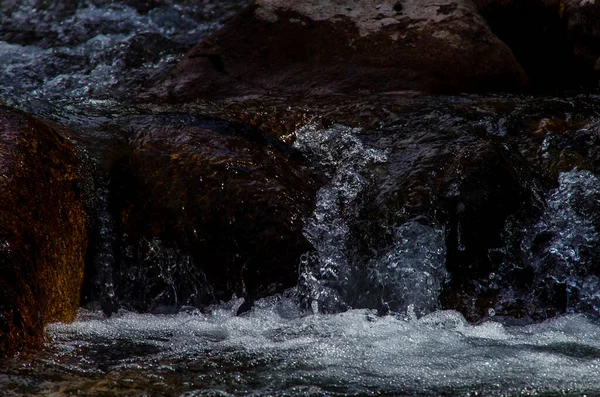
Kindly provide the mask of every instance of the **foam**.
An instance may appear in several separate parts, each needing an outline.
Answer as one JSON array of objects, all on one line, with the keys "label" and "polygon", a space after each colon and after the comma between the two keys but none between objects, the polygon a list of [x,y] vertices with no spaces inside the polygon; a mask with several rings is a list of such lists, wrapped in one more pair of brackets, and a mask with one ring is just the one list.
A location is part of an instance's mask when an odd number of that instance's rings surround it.
[{"label": "foam", "polygon": [[[502,395],[536,391],[541,392],[597,391],[597,372],[600,367],[600,341],[597,337],[600,327],[582,315],[568,315],[534,325],[507,326],[491,321],[476,325],[469,325],[459,313],[452,311],[436,311],[417,320],[403,320],[393,316],[376,317],[370,310],[355,310],[329,315],[318,314],[284,318],[277,313],[279,303],[256,308],[243,316],[236,316],[226,310],[205,314],[193,310],[175,315],[157,315],[122,312],[110,318],[83,309],[73,324],[51,324],[48,329],[56,356],[51,359],[56,366],[64,365],[64,357],[68,355],[69,370],[81,376],[106,373],[117,379],[134,367],[145,373],[135,382],[149,382],[156,370],[176,384],[186,378],[185,371],[191,366],[211,360],[220,363],[205,375],[217,376],[224,367],[237,374],[238,392],[260,395],[283,390],[292,395],[305,395],[302,386],[316,387],[326,391],[337,390],[348,394],[369,393],[375,390],[387,393],[435,393],[478,392],[487,395]],[[108,341],[121,341],[121,348],[136,352],[112,358],[96,354]],[[190,385],[186,395],[200,395],[201,389]],[[216,392],[230,393],[226,383]],[[164,368],[170,368],[167,376]]]}]

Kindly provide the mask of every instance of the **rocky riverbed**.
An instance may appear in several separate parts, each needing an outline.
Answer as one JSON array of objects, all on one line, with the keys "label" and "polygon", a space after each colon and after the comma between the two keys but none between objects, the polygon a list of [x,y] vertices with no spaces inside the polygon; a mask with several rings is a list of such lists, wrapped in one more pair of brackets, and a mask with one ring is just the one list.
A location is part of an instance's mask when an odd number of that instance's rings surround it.
[{"label": "rocky riverbed", "polygon": [[83,0],[76,2],[26,0],[0,4],[0,115],[2,167],[1,243],[0,348],[5,356],[0,389],[9,395],[390,395],[425,395],[594,393],[600,288],[598,233],[600,218],[600,94],[597,89],[599,45],[595,2],[427,1],[372,2],[368,1],[122,1]]}]

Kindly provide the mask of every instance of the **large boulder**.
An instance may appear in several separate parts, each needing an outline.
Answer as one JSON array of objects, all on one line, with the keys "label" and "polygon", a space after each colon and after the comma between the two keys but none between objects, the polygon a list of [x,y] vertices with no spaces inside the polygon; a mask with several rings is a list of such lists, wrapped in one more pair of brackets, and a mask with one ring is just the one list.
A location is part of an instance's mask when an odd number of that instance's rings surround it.
[{"label": "large boulder", "polygon": [[140,98],[181,103],[199,98],[211,99],[250,95],[283,95],[287,93],[314,95],[332,93],[359,94],[408,90],[443,93],[467,91],[518,90],[527,85],[527,78],[508,47],[492,33],[484,19],[480,17],[472,2],[465,0],[422,1],[418,0],[391,1],[357,0],[348,2],[336,1],[315,1],[257,0],[221,29],[195,47],[171,70],[147,83],[148,88]]},{"label": "large boulder", "polygon": [[301,156],[289,147],[245,124],[195,116],[163,115],[134,117],[122,122],[131,127],[127,153],[113,167],[111,185],[111,205],[118,235],[115,251],[116,261],[113,273],[115,295],[121,307],[145,311],[159,311],[187,305],[201,306],[222,300],[228,301],[234,295],[246,298],[247,302],[294,286],[297,281],[300,256],[311,248],[302,234],[303,219],[313,206],[315,183]]},{"label": "large boulder", "polygon": [[22,112],[0,106],[0,237],[0,354],[13,352],[21,347],[34,346],[42,342],[44,337],[43,328],[45,324],[55,321],[73,321],[79,306],[88,238],[85,196],[87,179],[76,147],[67,136],[65,131],[50,126]]}]

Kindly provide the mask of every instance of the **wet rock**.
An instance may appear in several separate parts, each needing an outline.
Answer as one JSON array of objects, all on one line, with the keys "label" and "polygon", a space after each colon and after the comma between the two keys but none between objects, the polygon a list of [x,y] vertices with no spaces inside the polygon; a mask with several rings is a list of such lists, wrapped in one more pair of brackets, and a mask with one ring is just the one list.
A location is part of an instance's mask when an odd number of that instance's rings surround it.
[{"label": "wet rock", "polygon": [[139,310],[162,310],[161,307],[187,305],[200,306],[232,298],[233,294],[249,301],[292,287],[297,283],[299,259],[311,246],[302,235],[303,217],[310,211],[316,187],[310,172],[298,152],[245,124],[227,122],[216,119],[172,114],[152,117],[140,116],[123,122],[133,130],[130,136],[128,153],[113,166],[111,186],[111,206],[115,216],[117,236],[116,261],[113,275],[115,292],[121,306]]},{"label": "wet rock", "polygon": [[254,2],[223,28],[193,48],[180,63],[164,75],[147,83],[148,90],[140,96],[160,101],[181,102],[202,98],[221,98],[249,95],[282,95],[290,92],[310,95],[330,93],[358,94],[410,90],[429,92],[445,92],[507,90],[518,90],[526,85],[528,79],[506,45],[496,38],[470,2],[459,0],[437,2],[409,0],[399,2],[362,0],[345,3],[298,2],[270,0],[260,0]]},{"label": "wet rock", "polygon": [[[518,240],[518,231],[538,214],[536,192],[541,190],[537,176],[530,172],[525,161],[502,144],[477,136],[475,127],[458,118],[453,122],[445,119],[446,126],[453,124],[461,126],[462,134],[455,130],[443,131],[429,123],[429,130],[420,131],[412,130],[412,134],[399,134],[379,137],[376,146],[391,148],[387,167],[379,171],[378,179],[363,197],[361,220],[352,225],[355,242],[355,256],[367,264],[374,251],[406,256],[417,255],[422,246],[410,246],[395,237],[397,228],[416,222],[432,230],[443,230],[443,243],[430,244],[428,260],[433,264],[423,271],[429,277],[435,274],[446,275],[422,283],[421,290],[430,289],[438,308],[459,310],[471,322],[486,316],[488,309],[507,297],[499,297],[498,290],[490,289],[490,274],[500,273],[504,250],[518,253],[521,247],[511,246],[507,250],[507,230],[514,233],[513,240]],[[391,293],[388,287],[370,297],[363,293],[363,304],[373,307],[377,299]],[[418,266],[400,261],[401,265],[409,268],[412,275]],[[428,313],[418,310],[420,301],[413,305],[419,316]],[[510,274],[512,278],[518,280],[520,275]],[[430,302],[429,311],[436,306]],[[421,258],[417,263],[428,263]],[[395,305],[386,304],[395,311]],[[381,270],[377,270],[377,274],[386,274]]]},{"label": "wet rock", "polygon": [[[521,305],[521,312],[515,311],[515,296],[521,296],[533,284],[531,269],[525,265],[520,269],[503,269],[506,257],[519,252],[518,242],[522,236],[520,232],[525,225],[539,215],[542,204],[538,197],[543,188],[537,176],[528,169],[526,161],[518,155],[513,154],[508,147],[484,140],[460,148],[457,154],[447,166],[447,172],[440,177],[438,217],[446,227],[447,238],[446,267],[451,276],[442,296],[442,304],[446,307],[460,310],[471,322],[487,315],[489,308],[495,308],[498,313],[521,317],[532,314]],[[503,277],[503,288],[497,288],[499,275]],[[501,307],[504,301],[510,301],[512,308]],[[498,291],[506,292],[503,297]],[[512,288],[513,294],[507,293]]]},{"label": "wet rock", "polygon": [[52,321],[73,321],[79,305],[88,238],[88,224],[86,220],[86,208],[90,208],[85,193],[88,188],[83,167],[78,157],[78,149],[69,139],[64,131],[50,126],[24,113],[0,106],[0,129],[2,138],[0,145],[0,353],[14,352],[18,348],[40,344],[44,339],[43,326]]},{"label": "wet rock", "polygon": [[[600,3],[595,1],[577,0],[569,0],[564,2],[564,11],[562,16],[566,21],[569,38],[573,44],[573,53],[577,60],[581,63],[584,70],[588,71],[593,70],[596,80],[600,74],[600,22]],[[562,12],[562,4],[560,9]]]},{"label": "wet rock", "polygon": [[174,41],[155,33],[141,33],[135,35],[128,40],[120,44],[115,51],[109,52],[106,57],[114,62],[122,62],[124,66],[129,68],[140,67],[145,63],[156,62],[162,57],[168,54],[172,54],[182,52],[184,47]]}]

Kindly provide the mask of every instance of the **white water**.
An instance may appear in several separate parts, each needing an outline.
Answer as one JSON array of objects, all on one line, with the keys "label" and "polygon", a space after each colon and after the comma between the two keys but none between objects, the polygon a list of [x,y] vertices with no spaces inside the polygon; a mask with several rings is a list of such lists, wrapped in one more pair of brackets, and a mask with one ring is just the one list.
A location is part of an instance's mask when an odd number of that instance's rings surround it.
[{"label": "white water", "polygon": [[[220,395],[246,395],[408,394],[429,395],[443,393],[450,395],[534,395],[542,393],[599,393],[600,355],[600,326],[579,315],[569,315],[534,325],[507,326],[491,321],[476,325],[468,325],[459,313],[452,311],[437,311],[418,319],[405,320],[390,316],[378,317],[368,310],[355,310],[333,315],[299,315],[290,301],[261,302],[249,313],[238,317],[222,307],[207,315],[194,310],[174,315],[157,315],[122,312],[110,318],[83,309],[73,324],[53,324],[48,327],[54,354],[46,359],[67,381],[92,390],[90,380],[100,374],[101,380],[137,384],[168,383],[183,396]],[[42,392],[49,392],[57,381],[42,386]],[[99,381],[91,381],[97,387],[102,387]]]},{"label": "white water", "polygon": [[[565,285],[569,297],[568,311],[584,311],[589,310],[600,313],[600,281],[593,271],[597,263],[596,248],[600,242],[600,236],[596,229],[598,221],[595,211],[600,203],[600,179],[589,171],[580,171],[576,170],[559,174],[559,187],[551,191],[547,200],[547,208],[541,219],[534,227],[533,238],[540,238],[547,241],[538,250],[527,249],[523,250],[529,253],[531,261],[539,275],[539,284],[544,287],[556,285]],[[522,245],[531,247],[534,242],[526,240]]]}]

